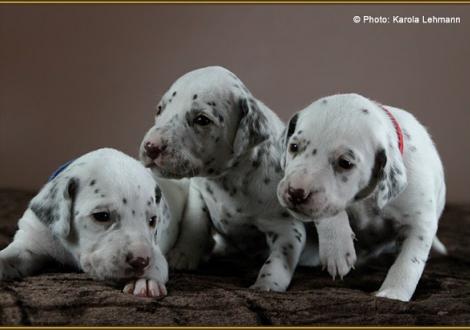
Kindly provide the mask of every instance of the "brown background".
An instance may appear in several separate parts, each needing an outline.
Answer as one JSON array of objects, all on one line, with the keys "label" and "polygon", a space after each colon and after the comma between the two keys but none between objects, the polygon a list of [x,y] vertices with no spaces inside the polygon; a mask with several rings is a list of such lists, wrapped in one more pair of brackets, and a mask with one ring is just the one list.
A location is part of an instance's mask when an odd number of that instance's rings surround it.
[{"label": "brown background", "polygon": [[[113,146],[135,156],[144,131],[152,124],[155,105],[162,94],[177,77],[194,68],[216,64],[225,66],[237,74],[259,99],[263,100],[284,119],[319,97],[333,93],[355,91],[382,102],[407,109],[412,112],[429,128],[440,151],[445,165],[448,185],[448,200],[454,202],[470,202],[468,172],[470,168],[469,143],[470,139],[469,120],[470,32],[470,6],[466,5],[135,5],[128,4],[47,5],[0,5],[0,187],[37,189],[58,165],[83,153],[102,146]],[[352,16],[375,15],[412,15],[461,16],[461,25],[375,25],[353,24]]]}]

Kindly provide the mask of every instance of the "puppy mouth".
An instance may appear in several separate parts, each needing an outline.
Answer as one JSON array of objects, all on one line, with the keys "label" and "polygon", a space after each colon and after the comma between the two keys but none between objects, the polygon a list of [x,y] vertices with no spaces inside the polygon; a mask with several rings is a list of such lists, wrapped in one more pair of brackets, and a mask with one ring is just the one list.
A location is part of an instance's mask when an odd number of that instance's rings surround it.
[{"label": "puppy mouth", "polygon": [[[189,177],[195,177],[200,174],[200,170],[198,167],[190,166],[187,161],[183,161],[169,162],[165,164],[158,163],[155,159],[154,161],[150,161],[144,162],[144,166],[150,169],[156,176],[161,177],[173,179],[179,179]],[[187,165],[185,166],[173,166],[173,164],[180,164],[182,163]]]},{"label": "puppy mouth", "polygon": [[290,207],[287,207],[289,213],[290,213],[297,219],[303,222],[311,222],[317,219],[317,217],[311,214],[310,214],[303,210],[299,209],[294,206]]}]

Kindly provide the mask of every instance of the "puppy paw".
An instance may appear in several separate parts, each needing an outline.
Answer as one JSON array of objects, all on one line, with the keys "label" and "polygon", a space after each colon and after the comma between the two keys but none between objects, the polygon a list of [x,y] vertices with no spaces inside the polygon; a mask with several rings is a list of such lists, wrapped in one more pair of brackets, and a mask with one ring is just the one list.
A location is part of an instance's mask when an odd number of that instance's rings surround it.
[{"label": "puppy paw", "polygon": [[346,275],[347,275],[354,266],[356,262],[357,258],[352,237],[348,237],[350,238],[345,240],[324,241],[320,240],[320,247],[319,251],[321,264],[325,270],[325,267],[334,280],[338,276],[342,279]]},{"label": "puppy paw", "polygon": [[267,281],[262,279],[258,279],[255,284],[254,284],[248,288],[250,289],[259,291],[270,292],[268,291],[281,292],[285,292],[287,288],[287,286],[285,285],[281,285],[278,283],[274,281]]},{"label": "puppy paw", "polygon": [[178,270],[195,270],[198,266],[202,258],[202,254],[197,251],[192,251],[184,250],[176,247],[168,253],[167,258],[169,264],[171,268]]},{"label": "puppy paw", "polygon": [[161,298],[167,295],[167,291],[166,287],[164,283],[156,280],[150,279],[141,278],[136,280],[132,280],[126,284],[122,291],[125,293],[132,294],[139,297]]},{"label": "puppy paw", "polygon": [[375,294],[376,297],[386,298],[388,299],[397,300],[405,302],[407,302],[411,299],[411,295],[405,290],[397,288],[384,288],[386,289],[381,289],[377,292]]}]

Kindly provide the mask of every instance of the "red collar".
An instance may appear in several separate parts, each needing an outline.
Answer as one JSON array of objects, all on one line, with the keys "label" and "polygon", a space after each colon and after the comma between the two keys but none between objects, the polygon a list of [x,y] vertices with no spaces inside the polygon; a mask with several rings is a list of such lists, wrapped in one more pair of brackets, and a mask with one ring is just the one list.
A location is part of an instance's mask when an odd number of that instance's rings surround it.
[{"label": "red collar", "polygon": [[403,155],[404,145],[404,140],[402,130],[397,120],[396,119],[389,110],[385,108],[385,106],[378,102],[376,102],[386,113],[391,120],[395,128],[396,133],[398,138],[398,146],[401,154]]}]

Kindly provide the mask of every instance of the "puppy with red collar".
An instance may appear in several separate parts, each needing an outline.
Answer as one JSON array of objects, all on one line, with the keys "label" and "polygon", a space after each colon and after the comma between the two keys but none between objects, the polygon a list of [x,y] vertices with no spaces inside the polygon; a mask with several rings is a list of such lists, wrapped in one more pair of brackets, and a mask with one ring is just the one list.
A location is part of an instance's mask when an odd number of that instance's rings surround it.
[{"label": "puppy with red collar", "polygon": [[[278,197],[282,205],[288,208],[293,215],[304,221],[314,221],[319,229],[320,251],[338,251],[327,245],[352,244],[352,238],[333,239],[322,237],[322,223],[328,222],[344,228],[344,232],[352,234],[351,225],[361,241],[361,232],[373,230],[375,240],[388,231],[400,230],[404,237],[399,253],[376,296],[406,301],[411,299],[425,266],[431,247],[445,254],[445,248],[436,237],[439,218],[444,208],[446,188],[442,163],[432,140],[424,127],[409,112],[388,106],[383,106],[358,94],[341,94],[322,98],[293,116],[289,123],[285,138],[285,174],[278,186]],[[347,255],[338,258],[349,260]]]}]

